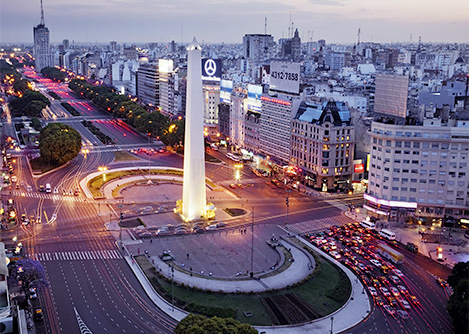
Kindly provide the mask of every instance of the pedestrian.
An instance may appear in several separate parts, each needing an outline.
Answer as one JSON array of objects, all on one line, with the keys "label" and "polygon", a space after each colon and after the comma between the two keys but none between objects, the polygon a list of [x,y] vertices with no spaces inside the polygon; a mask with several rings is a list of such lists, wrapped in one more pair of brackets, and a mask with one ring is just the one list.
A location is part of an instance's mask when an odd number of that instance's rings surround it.
[{"label": "pedestrian", "polygon": [[152,243],[152,239],[150,239],[150,243]]},{"label": "pedestrian", "polygon": [[187,256],[187,261],[189,258],[190,254],[188,252],[186,258]]},{"label": "pedestrian", "polygon": [[138,256],[140,253],[140,248],[138,248]]},{"label": "pedestrian", "polygon": [[152,264],[154,264],[154,258],[152,261]]}]

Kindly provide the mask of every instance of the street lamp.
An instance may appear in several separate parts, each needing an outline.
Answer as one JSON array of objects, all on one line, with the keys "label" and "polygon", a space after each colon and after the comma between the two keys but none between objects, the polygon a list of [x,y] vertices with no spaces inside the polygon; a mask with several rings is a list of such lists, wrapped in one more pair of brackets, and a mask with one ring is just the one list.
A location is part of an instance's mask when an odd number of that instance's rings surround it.
[{"label": "street lamp", "polygon": [[241,171],[239,171],[243,168],[243,164],[239,163],[238,163],[233,166],[236,168],[235,175],[236,184],[237,184],[240,190],[239,191],[239,195],[241,201],[241,189],[240,185]]},{"label": "street lamp", "polygon": [[106,171],[109,169],[105,166],[101,166],[97,168],[99,169],[97,170],[104,172],[103,175],[103,182],[107,181],[106,180],[106,176],[105,171]]}]

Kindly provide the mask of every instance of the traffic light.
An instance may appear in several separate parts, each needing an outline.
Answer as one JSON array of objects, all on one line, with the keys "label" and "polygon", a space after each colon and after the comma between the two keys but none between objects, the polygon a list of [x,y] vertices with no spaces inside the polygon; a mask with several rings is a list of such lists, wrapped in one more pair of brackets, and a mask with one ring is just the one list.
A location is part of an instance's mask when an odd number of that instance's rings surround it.
[{"label": "traffic light", "polygon": [[123,218],[123,213],[120,213],[120,219],[122,222]]},{"label": "traffic light", "polygon": [[286,197],[286,205],[289,206],[289,199],[290,198]]}]

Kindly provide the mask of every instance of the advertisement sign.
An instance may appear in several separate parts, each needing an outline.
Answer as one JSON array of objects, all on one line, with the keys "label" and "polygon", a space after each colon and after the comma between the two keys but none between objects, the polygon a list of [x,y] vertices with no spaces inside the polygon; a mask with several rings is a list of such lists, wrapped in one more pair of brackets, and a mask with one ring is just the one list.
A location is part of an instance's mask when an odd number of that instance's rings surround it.
[{"label": "advertisement sign", "polygon": [[222,72],[222,67],[221,60],[219,59],[204,58],[203,60],[202,58],[202,79],[205,80],[215,81],[219,81],[221,80]]},{"label": "advertisement sign", "polygon": [[160,73],[172,73],[173,71],[173,60],[169,59],[159,59],[158,62],[158,68]]},{"label": "advertisement sign", "polygon": [[276,61],[272,61],[271,64],[270,81],[270,85],[269,89],[272,90],[282,92],[295,94],[299,94],[300,74],[300,64],[298,63]]},{"label": "advertisement sign", "polygon": [[363,173],[364,171],[364,164],[355,164],[354,167],[354,173]]}]

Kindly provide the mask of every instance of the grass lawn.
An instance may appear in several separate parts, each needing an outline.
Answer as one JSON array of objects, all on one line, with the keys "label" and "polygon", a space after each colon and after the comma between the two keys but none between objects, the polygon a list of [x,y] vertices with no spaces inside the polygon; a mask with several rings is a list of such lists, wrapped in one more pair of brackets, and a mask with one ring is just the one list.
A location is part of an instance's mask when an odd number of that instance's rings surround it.
[{"label": "grass lawn", "polygon": [[[177,305],[182,308],[187,308],[188,304],[192,302],[192,307],[191,312],[197,312],[198,307],[193,305],[207,306],[225,309],[236,309],[237,313],[236,320],[253,325],[271,325],[271,321],[268,314],[261,301],[261,298],[282,294],[291,293],[295,293],[315,311],[322,316],[329,314],[336,310],[343,304],[333,300],[326,295],[335,290],[340,280],[339,269],[323,258],[317,257],[320,267],[315,277],[295,287],[279,291],[256,294],[228,294],[205,292],[192,289],[188,287],[184,287],[174,286],[174,294]],[[153,266],[145,256],[137,256],[135,259],[144,271],[157,292],[171,302],[171,283],[162,278],[156,271]],[[253,313],[251,317],[244,317],[245,312]],[[351,292],[351,285],[347,295],[349,296]],[[162,270],[169,270],[167,267]]]},{"label": "grass lawn", "polygon": [[118,151],[114,152],[115,161],[117,162],[120,161],[127,161],[138,160],[142,160],[137,157],[124,151]]},{"label": "grass lawn", "polygon": [[31,169],[32,167],[33,172],[38,171],[39,171],[42,173],[49,171],[61,166],[61,165],[50,164],[49,162],[45,161],[40,157],[37,158],[30,161]]}]

